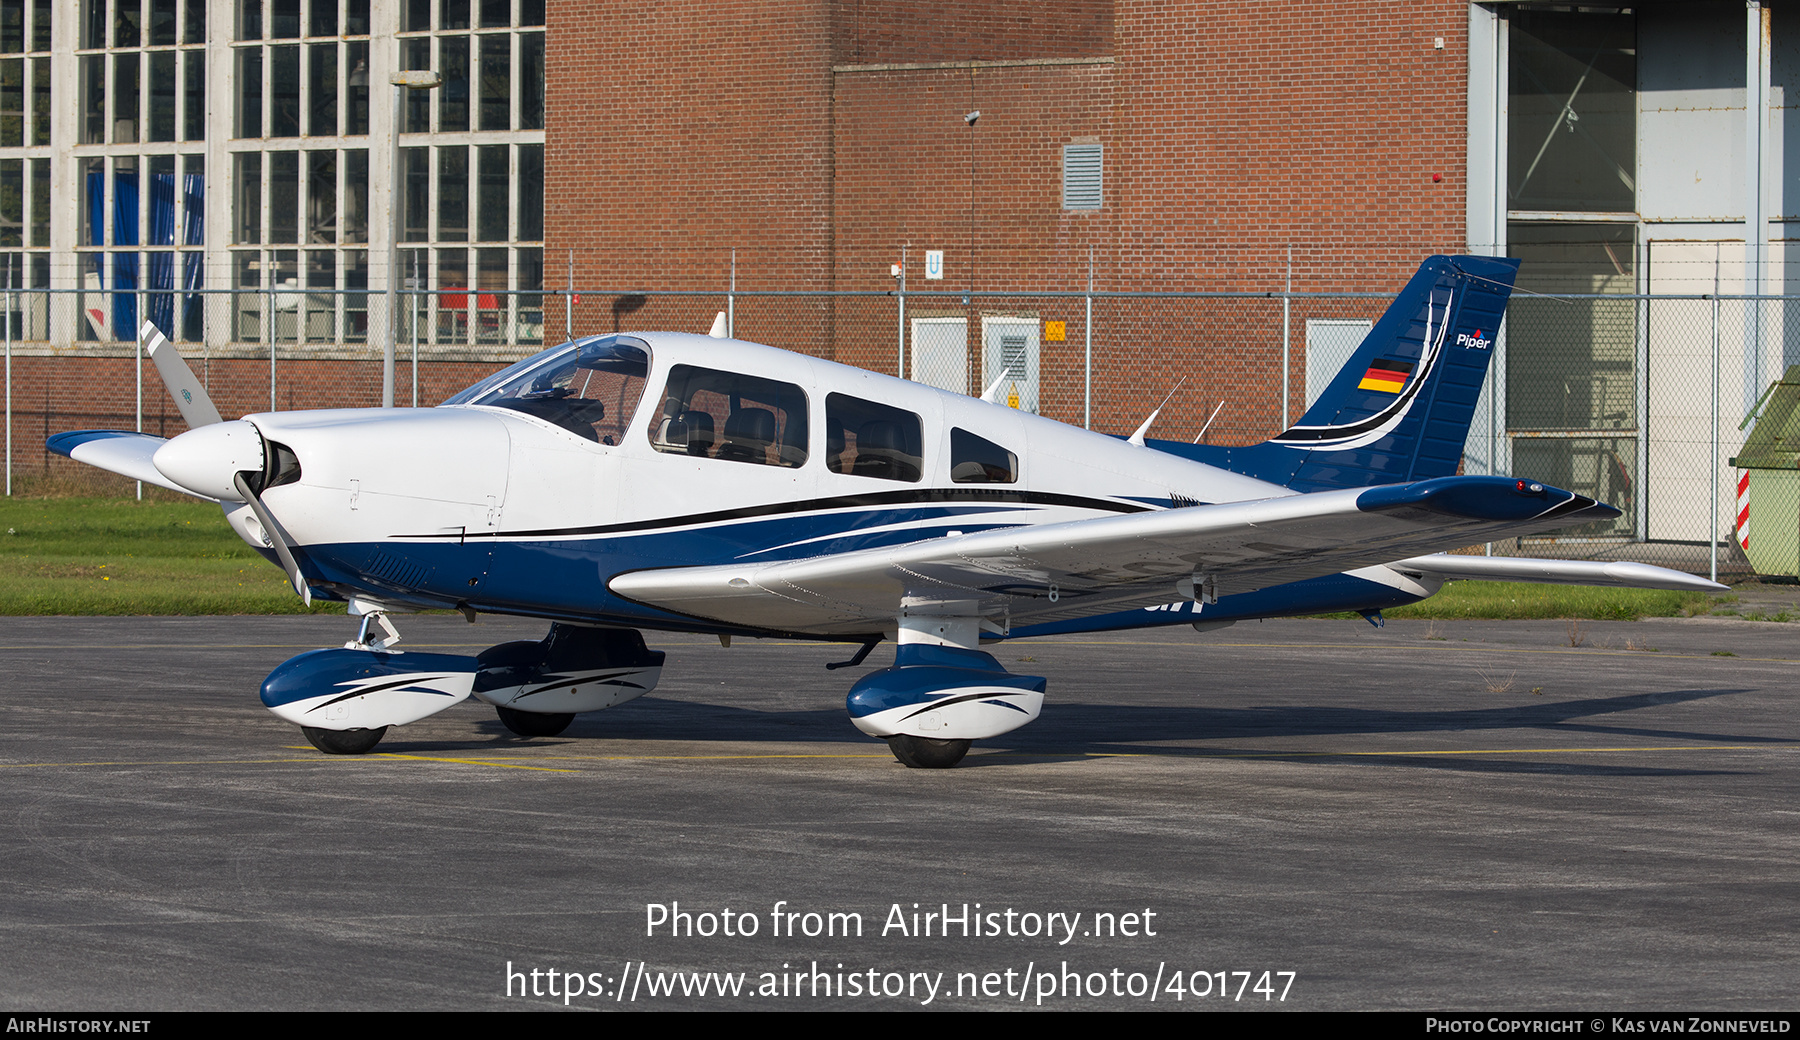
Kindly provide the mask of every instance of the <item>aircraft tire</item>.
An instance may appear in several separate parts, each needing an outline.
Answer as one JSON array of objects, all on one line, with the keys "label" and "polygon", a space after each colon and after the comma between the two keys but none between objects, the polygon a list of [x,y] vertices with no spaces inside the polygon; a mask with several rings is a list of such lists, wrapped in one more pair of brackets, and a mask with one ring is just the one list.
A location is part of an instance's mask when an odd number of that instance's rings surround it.
[{"label": "aircraft tire", "polygon": [[372,750],[384,735],[387,727],[371,729],[331,730],[312,727],[301,727],[304,734],[314,747],[327,754],[351,755],[364,754]]},{"label": "aircraft tire", "polygon": [[496,705],[496,711],[501,722],[514,734],[525,737],[549,737],[558,735],[566,729],[574,719],[574,714],[553,714],[526,712]]},{"label": "aircraft tire", "polygon": [[940,769],[953,767],[961,761],[971,747],[971,740],[943,740],[902,735],[887,738],[895,758],[908,768]]}]

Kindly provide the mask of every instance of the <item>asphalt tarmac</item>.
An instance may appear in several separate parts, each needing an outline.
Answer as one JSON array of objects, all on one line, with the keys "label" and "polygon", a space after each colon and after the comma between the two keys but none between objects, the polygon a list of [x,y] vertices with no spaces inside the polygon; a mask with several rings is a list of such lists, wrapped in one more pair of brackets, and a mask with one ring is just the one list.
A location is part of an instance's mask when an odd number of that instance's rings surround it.
[{"label": "asphalt tarmac", "polygon": [[[1007,668],[1050,678],[1042,720],[977,748],[953,771],[908,770],[847,722],[842,697],[853,679],[892,660],[879,649],[863,667],[827,672],[851,647],[650,636],[670,657],[659,690],[544,739],[516,739],[476,702],[394,731],[367,757],[324,756],[256,701],[259,680],[287,656],[351,636],[347,618],[0,618],[0,1004],[11,1010],[949,1008],[1762,1010],[1793,1007],[1800,873],[1800,734],[1792,691],[1800,671],[1800,625],[1704,619],[1622,623],[1264,622],[1198,635],[1184,628],[993,647]],[[542,633],[534,622],[400,617],[405,647],[458,653]]]}]

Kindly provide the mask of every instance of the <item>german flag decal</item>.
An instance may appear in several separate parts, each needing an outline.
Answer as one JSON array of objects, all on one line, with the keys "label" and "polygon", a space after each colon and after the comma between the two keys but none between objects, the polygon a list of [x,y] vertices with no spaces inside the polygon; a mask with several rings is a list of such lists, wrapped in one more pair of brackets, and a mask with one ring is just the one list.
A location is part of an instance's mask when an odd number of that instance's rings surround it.
[{"label": "german flag decal", "polygon": [[1369,368],[1358,386],[1358,390],[1381,392],[1398,394],[1404,386],[1409,375],[1415,367],[1414,362],[1384,359],[1375,361]]}]

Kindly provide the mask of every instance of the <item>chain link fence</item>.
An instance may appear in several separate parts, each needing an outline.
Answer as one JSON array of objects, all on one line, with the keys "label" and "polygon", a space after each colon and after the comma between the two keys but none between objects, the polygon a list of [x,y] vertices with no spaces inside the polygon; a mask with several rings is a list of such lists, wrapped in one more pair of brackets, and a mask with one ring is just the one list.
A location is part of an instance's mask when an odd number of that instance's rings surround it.
[{"label": "chain link fence", "polygon": [[[83,428],[139,429],[167,438],[186,428],[153,370],[118,331],[133,329],[143,314],[171,336],[225,414],[381,405],[390,298],[393,302],[393,402],[429,407],[498,368],[572,336],[649,329],[705,333],[722,311],[734,336],[971,394],[996,386],[998,399],[1026,411],[1111,434],[1127,435],[1160,407],[1149,437],[1218,444],[1254,444],[1295,422],[1392,299],[1387,294],[1299,292],[1226,293],[750,292],[483,291],[464,288],[383,293],[285,289],[144,293],[14,290],[5,298],[8,493],[70,482],[102,487],[108,479],[43,449],[50,433]],[[1514,296],[1466,449],[1463,472],[1517,474],[1594,496],[1624,510],[1616,521],[1480,549],[1501,554],[1640,560],[1728,578],[1751,572],[1735,533],[1738,475],[1728,464],[1745,440],[1739,424],[1799,350],[1800,296],[1537,294]],[[1762,524],[1800,525],[1800,504],[1769,503]]]}]

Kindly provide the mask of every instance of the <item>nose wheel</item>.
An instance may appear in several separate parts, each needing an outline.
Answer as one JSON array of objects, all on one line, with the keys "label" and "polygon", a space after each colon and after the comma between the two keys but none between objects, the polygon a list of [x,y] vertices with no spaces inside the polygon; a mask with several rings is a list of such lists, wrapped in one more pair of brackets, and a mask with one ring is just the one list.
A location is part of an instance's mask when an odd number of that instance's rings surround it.
[{"label": "nose wheel", "polygon": [[943,769],[953,767],[961,761],[971,747],[972,740],[944,740],[905,735],[898,735],[888,738],[889,746],[897,760],[909,768]]},{"label": "nose wheel", "polygon": [[368,729],[334,730],[302,726],[302,731],[312,745],[319,750],[328,754],[355,755],[365,754],[374,748],[384,735],[387,727]]},{"label": "nose wheel", "polygon": [[549,737],[558,735],[566,729],[574,719],[574,714],[555,714],[527,712],[496,705],[496,711],[501,722],[514,734],[525,737]]}]

